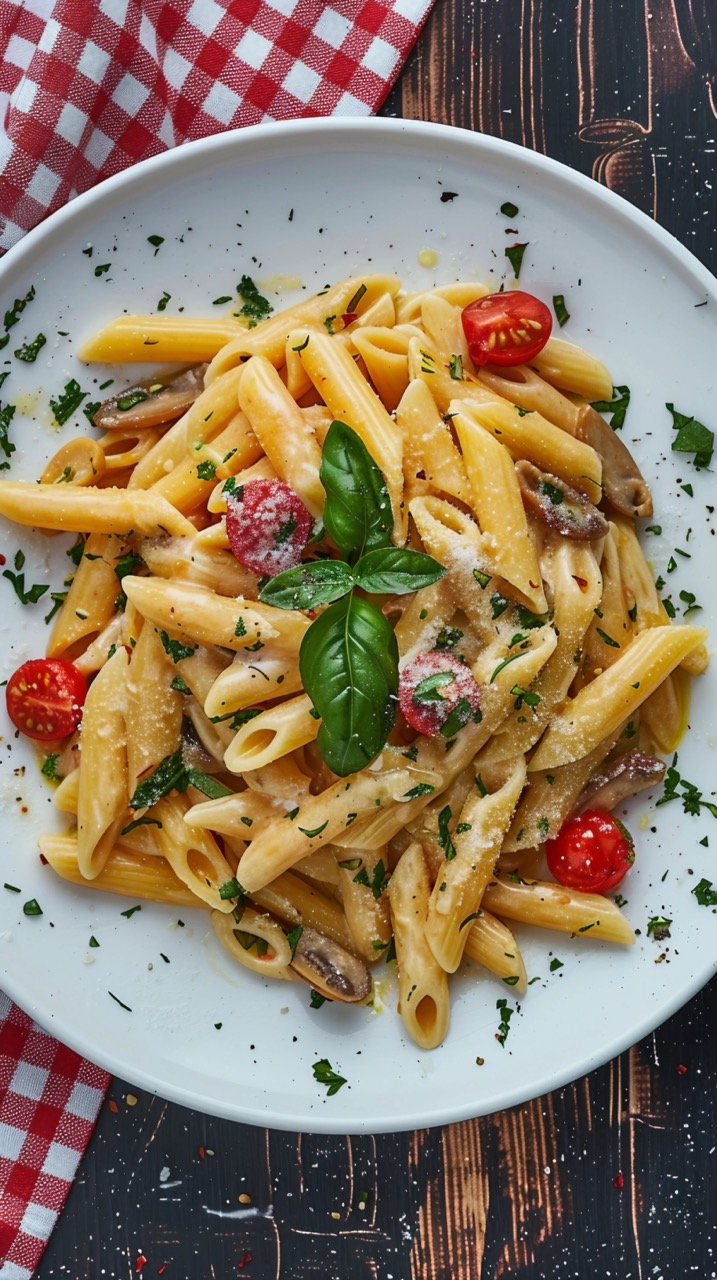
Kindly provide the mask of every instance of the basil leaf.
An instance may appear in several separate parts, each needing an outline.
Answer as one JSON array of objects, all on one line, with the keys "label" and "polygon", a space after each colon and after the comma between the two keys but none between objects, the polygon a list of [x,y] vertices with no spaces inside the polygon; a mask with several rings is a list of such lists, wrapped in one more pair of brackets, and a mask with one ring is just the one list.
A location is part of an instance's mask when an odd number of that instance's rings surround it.
[{"label": "basil leaf", "polygon": [[328,534],[343,554],[362,554],[365,550],[389,545],[393,526],[393,519],[389,497],[382,474],[357,433],[345,424],[334,420],[329,429],[324,443],[319,476],[327,495],[324,513],[324,523]]},{"label": "basil leaf", "polygon": [[304,564],[279,574],[270,580],[260,593],[259,601],[282,609],[297,610],[310,609],[316,605],[332,603],[348,593],[354,584],[353,574],[348,564],[342,561],[323,560]]},{"label": "basil leaf", "polygon": [[431,585],[444,576],[446,571],[435,559],[421,552],[405,548],[386,547],[373,550],[361,557],[354,570],[357,585],[367,592],[378,594],[387,593],[406,594]]},{"label": "basil leaf", "polygon": [[316,740],[323,759],[336,774],[343,776],[359,771],[371,762],[383,747],[394,722],[398,676],[398,648],[393,630],[381,612],[370,602],[352,593],[328,608],[306,633],[300,648],[299,665],[303,685],[323,720]]}]

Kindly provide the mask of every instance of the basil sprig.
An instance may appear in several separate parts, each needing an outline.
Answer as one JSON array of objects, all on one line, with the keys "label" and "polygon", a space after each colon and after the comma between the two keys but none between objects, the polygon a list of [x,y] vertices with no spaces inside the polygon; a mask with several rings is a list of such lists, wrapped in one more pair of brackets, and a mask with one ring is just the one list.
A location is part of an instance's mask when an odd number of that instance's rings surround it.
[{"label": "basil sprig", "polygon": [[346,559],[309,562],[276,576],[261,590],[260,601],[285,609],[310,609],[320,605],[330,606],[309,627],[300,646],[299,665],[303,685],[321,719],[317,744],[325,763],[340,777],[364,769],[382,749],[394,723],[398,682],[398,646],[391,626],[378,607],[355,589],[370,594],[406,594],[430,585],[444,576],[445,568],[424,553],[391,545],[393,522],[390,500],[383,476],[359,436],[344,423],[333,421],[324,444],[320,476],[326,495],[324,518],[325,531]]}]

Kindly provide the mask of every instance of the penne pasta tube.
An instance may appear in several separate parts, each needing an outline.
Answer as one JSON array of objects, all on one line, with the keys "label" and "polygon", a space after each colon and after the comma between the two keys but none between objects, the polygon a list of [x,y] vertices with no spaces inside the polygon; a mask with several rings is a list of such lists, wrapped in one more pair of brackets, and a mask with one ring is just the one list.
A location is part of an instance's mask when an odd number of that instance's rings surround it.
[{"label": "penne pasta tube", "polygon": [[174,752],[180,744],[182,723],[182,695],[172,687],[176,672],[175,663],[165,649],[157,632],[153,627],[144,627],[133,651],[126,678],[126,708],[125,715],[127,750],[128,794],[133,795],[140,777],[156,767],[166,757]]},{"label": "penne pasta tube", "polygon": [[78,865],[85,879],[95,879],[105,864],[125,822],[129,800],[126,725],[126,692],[128,657],[124,648],[120,648],[102,668],[91,685],[84,705],[82,725],[82,744],[78,784],[77,812],[78,824],[77,837]]},{"label": "penne pasta tube", "polygon": [[392,875],[388,891],[395,943],[399,981],[399,1013],[411,1038],[423,1049],[436,1048],[447,1035],[450,1011],[447,975],[434,958],[425,936],[430,886],[428,872],[420,845],[414,841],[403,853]]},{"label": "penne pasta tube", "polygon": [[384,891],[386,877],[387,857],[386,849],[379,849],[355,854],[349,850],[343,850],[338,862],[340,893],[351,938],[352,948],[369,963],[374,963],[382,957],[391,940],[391,925],[388,898]]},{"label": "penne pasta tube", "polygon": [[588,755],[556,768],[529,772],[528,786],[522,796],[509,831],[503,843],[502,853],[531,850],[557,835],[564,822],[571,814],[585,786],[615,746],[620,735],[618,730],[598,744]]},{"label": "penne pasta tube", "polygon": [[498,396],[516,405],[530,413],[536,413],[572,436],[577,434],[579,422],[579,407],[525,364],[511,367],[505,367],[500,370],[483,368],[478,371],[478,380]]},{"label": "penne pasta tube", "polygon": [[613,399],[613,380],[607,368],[595,357],[581,348],[552,336],[541,352],[531,360],[531,364],[544,379],[561,390],[578,395],[590,402]]},{"label": "penne pasta tube", "polygon": [[161,496],[115,488],[91,489],[39,485],[21,482],[1,481],[0,486],[0,514],[20,525],[65,532],[118,534],[125,535],[130,531],[145,535],[191,536],[195,529],[186,518]]},{"label": "penne pasta tube", "polygon": [[400,294],[396,300],[396,324],[414,324],[420,319],[423,307],[427,300],[436,297],[444,299],[461,310],[474,301],[478,300],[491,292],[491,287],[482,282],[473,281],[469,282],[457,282],[438,286],[433,289],[405,294]]},{"label": "penne pasta tube", "polygon": [[612,900],[598,894],[581,893],[551,882],[522,880],[517,876],[496,876],[487,888],[483,900],[487,909],[498,916],[567,934],[576,938],[595,939],[629,945],[635,942],[635,936],[629,923]]},{"label": "penne pasta tube", "polygon": [[224,764],[232,773],[241,773],[261,768],[313,740],[318,733],[319,723],[315,715],[309,695],[301,694],[263,711],[240,728],[231,741],[224,755]]},{"label": "penne pasta tube", "polygon": [[159,801],[151,810],[151,816],[160,823],[157,833],[161,853],[178,878],[190,889],[193,894],[215,910],[224,913],[232,913],[235,901],[221,897],[220,890],[234,879],[233,871],[210,832],[189,826],[184,820],[191,803],[187,795],[176,795]]},{"label": "penne pasta tube", "polygon": [[279,477],[291,486],[314,517],[320,516],[324,508],[325,493],[319,478],[321,450],[307,420],[270,362],[262,356],[255,356],[245,365],[239,389],[239,403],[255,436]]},{"label": "penne pasta tube", "polygon": [[517,993],[522,994],[527,990],[527,975],[522,955],[516,939],[508,927],[495,916],[482,908],[476,920],[469,924],[466,930],[465,956],[487,969],[515,989]]},{"label": "penne pasta tube", "polygon": [[143,617],[185,640],[204,645],[218,645],[235,651],[279,639],[298,644],[309,624],[302,614],[289,611],[279,611],[253,601],[247,602],[217,595],[199,586],[152,577],[138,577],[131,575],[123,579],[124,591]]},{"label": "penne pasta tube", "polygon": [[537,412],[520,413],[512,404],[499,401],[483,401],[476,404],[469,398],[449,402],[449,414],[460,413],[464,420],[469,420],[498,439],[514,460],[526,459],[545,472],[556,476],[586,495],[594,503],[600,503],[602,496],[602,464],[599,455],[591,446],[562,430]]},{"label": "penne pasta tube", "polygon": [[238,408],[237,391],[244,368],[240,367],[205,389],[181,418],[164,433],[153,448],[143,457],[133,470],[130,482],[130,488],[147,488],[167,475],[184,459],[195,444],[213,440],[236,415]]},{"label": "penne pasta tube", "polygon": [[408,342],[406,335],[395,329],[375,326],[362,326],[351,333],[352,346],[361,357],[372,383],[386,408],[391,412],[395,410],[408,385],[408,362],[407,358]]},{"label": "penne pasta tube", "polygon": [[[208,904],[200,900],[175,874],[171,867],[160,857],[131,850],[119,842],[113,846],[103,868],[92,881],[92,888],[133,899],[164,903],[187,908],[199,907],[206,909]],[[77,885],[87,884],[79,867],[77,838],[73,835],[44,835],[39,838],[40,851],[54,871],[64,880]]]},{"label": "penne pasta tube", "polygon": [[236,655],[234,661],[219,674],[206,695],[203,708],[210,718],[227,718],[244,709],[260,703],[299,692],[302,688],[297,659],[298,655],[298,644],[293,657],[289,652],[279,650],[269,641],[258,654],[241,652]]},{"label": "penne pasta tube", "polygon": [[210,917],[213,930],[220,944],[237,963],[263,977],[291,981],[293,976],[289,967],[291,959],[291,946],[281,926],[269,916],[249,906],[243,906],[239,919],[213,910]]},{"label": "penne pasta tube", "polygon": [[353,429],[359,436],[383,474],[391,501],[396,538],[402,542],[405,523],[403,507],[402,435],[399,429],[345,348],[332,341],[328,333],[311,330],[292,331],[288,342],[300,356],[303,367],[333,416]]},{"label": "penne pasta tube", "polygon": [[[127,550],[126,544],[115,536],[108,534],[94,533],[85,541],[81,558],[62,605],[54,621],[47,648],[48,656],[54,658],[73,654],[84,644],[88,644],[102,632],[115,613],[120,584],[117,570]],[[109,647],[109,643],[104,649],[103,662]]]},{"label": "penne pasta tube", "polygon": [[530,771],[552,768],[588,754],[636,711],[654,690],[679,664],[690,651],[704,642],[707,633],[701,628],[685,626],[675,627],[652,627],[639,634],[621,654],[617,661],[577,694],[555,718],[547,730],[529,764]]},{"label": "penne pasta tube", "polygon": [[196,364],[211,360],[216,353],[242,331],[241,325],[230,316],[206,318],[200,317],[141,315],[123,315],[114,320],[80,346],[77,357],[85,362],[114,363],[165,363]]},{"label": "penne pasta tube", "polygon": [[286,343],[290,333],[299,326],[323,325],[326,319],[349,312],[360,314],[386,295],[395,296],[401,281],[389,274],[351,278],[270,317],[250,330],[245,330],[219,350],[208,371],[206,379],[208,386],[221,374],[232,368],[249,355],[262,355],[279,369],[284,363]]},{"label": "penne pasta tube", "polygon": [[[405,446],[404,469],[408,501],[421,492],[421,485],[429,492],[450,495],[469,505],[471,493],[462,457],[453,439],[447,424],[438,410],[426,384],[420,380],[412,380],[396,408],[396,420],[404,436]],[[424,479],[420,480],[420,473],[424,474]]]},{"label": "penne pasta tube", "polygon": [[[386,803],[404,800],[414,776],[408,769],[390,769],[384,773],[367,770],[335,783],[319,795],[307,797],[288,820],[286,816],[269,824],[254,839],[241,860],[241,884],[250,893],[264,887],[283,871],[287,870],[302,858],[331,842],[359,817]],[[216,801],[211,800],[193,807],[187,816],[187,822],[194,824],[198,821],[214,824],[217,805],[225,812],[231,807],[226,800]]]},{"label": "penne pasta tube", "polygon": [[276,877],[274,881],[252,894],[252,900],[290,926],[305,925],[332,939],[350,950],[356,950],[345,914],[338,902],[292,872],[286,872]]},{"label": "penne pasta tube", "polygon": [[520,488],[510,454],[498,440],[461,413],[453,414],[453,426],[459,438],[471,493],[471,506],[475,513],[483,536],[482,546],[492,572],[502,577],[519,591],[536,614],[548,612],[537,555],[530,534]]},{"label": "penne pasta tube", "polygon": [[160,495],[184,513],[192,512],[206,501],[213,491],[217,476],[224,481],[245,469],[260,457],[261,446],[251,430],[246,415],[237,411],[223,430],[209,441],[200,440],[191,446],[191,450],[176,462],[172,468],[153,482],[151,491]]},{"label": "penne pasta tube", "polygon": [[139,552],[151,574],[158,577],[192,583],[205,587],[221,595],[254,599],[257,594],[255,576],[250,574],[231,553],[228,549],[214,548],[198,535],[192,538],[157,538],[140,540]]},{"label": "penne pasta tube", "polygon": [[448,972],[455,972],[461,961],[468,936],[465,923],[476,915],[487,885],[493,874],[503,839],[526,781],[525,760],[521,757],[505,770],[507,775],[501,786],[491,794],[471,793],[461,809],[454,831],[449,833],[451,810],[444,809],[439,817],[439,833],[443,826],[444,863],[440,869],[430,897],[425,928],[426,939],[437,962]]}]

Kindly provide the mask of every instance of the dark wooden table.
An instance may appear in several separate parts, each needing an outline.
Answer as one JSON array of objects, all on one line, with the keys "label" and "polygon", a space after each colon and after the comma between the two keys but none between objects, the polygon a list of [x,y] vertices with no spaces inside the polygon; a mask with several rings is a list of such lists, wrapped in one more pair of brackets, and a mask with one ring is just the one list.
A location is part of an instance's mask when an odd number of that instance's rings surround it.
[{"label": "dark wooden table", "polygon": [[[36,1280],[105,1280],[165,1274],[168,1280],[275,1280],[499,1280],[689,1280],[717,1276],[717,1127],[715,1123],[717,988],[714,982],[666,1025],[608,1066],[573,1085],[516,1110],[432,1131],[354,1139],[286,1135],[219,1121],[159,1100],[117,1080]],[[437,0],[435,10],[383,113],[450,123],[500,136],[546,153],[596,178],[648,211],[717,272],[717,10],[712,0]]]}]

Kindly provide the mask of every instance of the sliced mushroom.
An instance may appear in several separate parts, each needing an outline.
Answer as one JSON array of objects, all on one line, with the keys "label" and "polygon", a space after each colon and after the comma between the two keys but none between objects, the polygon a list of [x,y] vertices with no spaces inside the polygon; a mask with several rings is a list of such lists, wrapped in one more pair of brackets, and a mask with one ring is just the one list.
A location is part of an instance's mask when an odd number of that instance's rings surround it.
[{"label": "sliced mushroom", "polygon": [[621,756],[591,778],[581,794],[573,812],[577,814],[588,808],[597,808],[611,811],[625,800],[659,784],[664,777],[666,768],[664,761],[648,755],[637,749]]},{"label": "sliced mushroom", "polygon": [[333,940],[310,928],[304,926],[291,963],[293,969],[325,998],[346,1003],[358,1003],[369,996],[372,984],[370,972],[364,962]]},{"label": "sliced mushroom", "polygon": [[168,378],[155,377],[144,382],[134,384],[105,401],[93,415],[94,426],[102,429],[123,428],[139,429],[150,428],[176,421],[187,411],[204,389],[204,375],[208,365],[201,364]]},{"label": "sliced mushroom", "polygon": [[648,486],[629,450],[617,434],[591,405],[584,405],[579,412],[576,433],[576,437],[594,448],[602,460],[603,468],[602,481],[604,497],[611,507],[619,513],[629,517],[650,517],[653,513],[652,497]]},{"label": "sliced mushroom", "polygon": [[602,513],[583,495],[556,476],[543,472],[526,460],[516,462],[516,470],[526,508],[552,530],[564,537],[579,541],[589,541],[605,536],[608,531],[608,522]]}]

